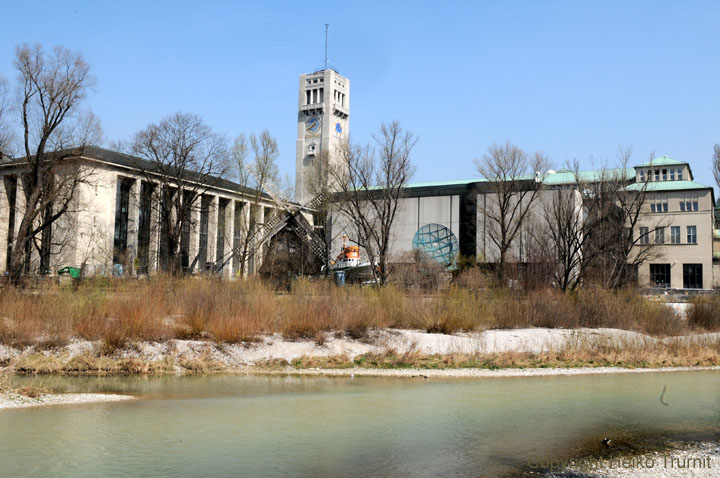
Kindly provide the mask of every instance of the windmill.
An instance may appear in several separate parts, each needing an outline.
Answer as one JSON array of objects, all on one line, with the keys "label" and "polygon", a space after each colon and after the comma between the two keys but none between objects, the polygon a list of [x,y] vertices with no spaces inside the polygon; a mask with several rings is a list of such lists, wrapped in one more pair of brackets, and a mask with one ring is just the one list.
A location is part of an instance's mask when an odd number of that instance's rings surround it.
[{"label": "windmill", "polygon": [[[325,242],[317,233],[302,212],[316,210],[328,197],[323,193],[300,205],[292,202],[282,196],[274,183],[265,184],[264,191],[272,200],[278,212],[258,229],[248,241],[247,249],[252,255],[256,252],[273,237],[292,222],[295,232],[302,241],[309,246],[312,251],[322,264],[326,264],[327,254]],[[219,265],[218,270],[222,270],[233,257],[235,250],[232,250],[228,257]],[[250,174],[255,178],[260,177],[251,165]]]}]

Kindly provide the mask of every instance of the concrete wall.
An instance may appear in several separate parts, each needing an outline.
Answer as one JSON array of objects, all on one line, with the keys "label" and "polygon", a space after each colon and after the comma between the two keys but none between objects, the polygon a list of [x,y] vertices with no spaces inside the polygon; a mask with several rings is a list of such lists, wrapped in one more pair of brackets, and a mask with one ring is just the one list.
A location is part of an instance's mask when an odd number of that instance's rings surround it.
[{"label": "concrete wall", "polygon": [[[395,262],[403,259],[404,255],[412,250],[412,241],[415,234],[421,226],[428,224],[435,223],[442,225],[450,229],[459,238],[459,195],[449,195],[447,196],[413,197],[406,197],[399,200],[397,213],[391,231],[390,261]],[[357,240],[357,234],[348,218],[336,213],[333,217],[332,236],[330,258],[334,259],[341,250],[343,239],[343,235],[347,235],[351,241]],[[361,253],[363,260],[369,260],[367,253],[363,248]]]},{"label": "concrete wall", "polygon": [[[526,262],[533,259],[537,243],[535,236],[541,235],[547,226],[544,217],[545,213],[552,207],[552,203],[557,193],[555,190],[542,190],[537,192],[535,197],[529,192],[522,196],[518,193],[514,197],[512,207],[517,207],[516,219],[524,211],[528,209],[518,231],[515,236],[507,253],[510,261]],[[500,259],[500,250],[498,244],[501,238],[499,222],[492,218],[498,218],[499,201],[497,192],[484,192],[477,195],[477,236],[476,240],[478,261],[495,262]],[[513,226],[517,223],[517,219],[512,221],[506,220],[507,224]]]}]

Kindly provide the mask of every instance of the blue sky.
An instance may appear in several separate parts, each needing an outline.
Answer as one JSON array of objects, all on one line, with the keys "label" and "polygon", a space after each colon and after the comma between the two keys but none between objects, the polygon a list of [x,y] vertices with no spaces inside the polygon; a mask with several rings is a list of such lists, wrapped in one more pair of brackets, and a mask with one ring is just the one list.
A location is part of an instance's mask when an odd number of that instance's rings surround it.
[{"label": "blue sky", "polygon": [[212,127],[230,137],[267,128],[279,140],[281,169],[294,177],[298,76],[323,66],[324,23],[330,23],[329,57],[333,66],[351,81],[350,133],[355,140],[366,142],[381,121],[396,119],[420,137],[414,156],[417,165],[416,182],[478,177],[473,159],[481,156],[492,143],[509,140],[530,151],[543,150],[557,168],[576,157],[586,167],[614,161],[619,146],[632,146],[636,163],[644,162],[652,152],[691,162],[698,182],[713,185],[710,167],[713,143],[720,142],[720,2],[610,1],[386,2],[216,2],[5,1],[2,6],[4,21],[0,33],[0,74],[13,79],[12,61],[15,44],[39,42],[49,47],[59,44],[83,52],[98,80],[88,105],[101,118],[107,141],[127,138],[134,132],[174,111],[198,112]]}]

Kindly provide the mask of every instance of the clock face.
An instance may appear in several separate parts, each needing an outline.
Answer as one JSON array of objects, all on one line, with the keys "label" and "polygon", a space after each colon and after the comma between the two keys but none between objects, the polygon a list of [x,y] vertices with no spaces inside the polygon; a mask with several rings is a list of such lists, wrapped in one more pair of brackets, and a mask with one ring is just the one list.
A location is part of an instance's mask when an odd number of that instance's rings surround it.
[{"label": "clock face", "polygon": [[335,128],[335,129],[338,134],[342,134],[343,130],[342,125],[340,122],[337,122]]},{"label": "clock face", "polygon": [[306,130],[311,133],[317,133],[319,130],[320,126],[320,122],[319,118],[313,116],[309,118],[306,122]]}]

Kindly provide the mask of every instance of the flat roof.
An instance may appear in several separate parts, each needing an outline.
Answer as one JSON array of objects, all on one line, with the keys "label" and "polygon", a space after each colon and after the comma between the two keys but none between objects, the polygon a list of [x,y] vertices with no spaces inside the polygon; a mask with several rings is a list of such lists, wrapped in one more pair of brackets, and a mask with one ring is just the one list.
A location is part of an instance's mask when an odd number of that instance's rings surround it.
[{"label": "flat roof", "polygon": [[455,180],[449,181],[421,182],[422,183],[410,183],[404,186],[406,188],[434,187],[452,186],[461,185],[465,185],[474,183],[479,182],[486,182],[487,180],[483,178],[476,178],[474,179]]},{"label": "flat roof", "polygon": [[659,157],[647,162],[638,165],[643,167],[652,166],[659,166],[680,165],[684,165],[689,163],[686,162],[675,160],[671,158],[666,155]]},{"label": "flat roof", "polygon": [[[688,180],[683,180],[679,181],[669,181],[647,182],[645,191],[671,191],[688,190],[711,189],[713,187],[704,185]],[[626,190],[633,191],[642,189],[644,183],[635,183],[626,187]]]},{"label": "flat roof", "polygon": [[634,178],[636,174],[634,168],[628,168],[626,169],[611,169],[589,170],[575,172],[568,170],[561,170],[554,172],[549,172],[545,174],[543,183],[549,185],[573,184],[578,181],[589,182],[597,182],[605,180],[610,180],[620,178],[624,180],[629,180]]}]

